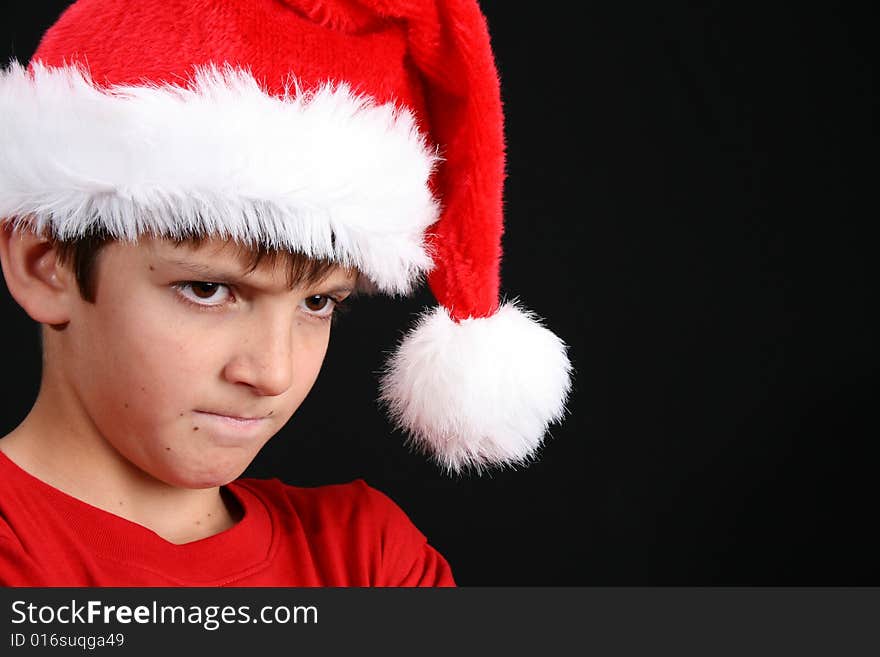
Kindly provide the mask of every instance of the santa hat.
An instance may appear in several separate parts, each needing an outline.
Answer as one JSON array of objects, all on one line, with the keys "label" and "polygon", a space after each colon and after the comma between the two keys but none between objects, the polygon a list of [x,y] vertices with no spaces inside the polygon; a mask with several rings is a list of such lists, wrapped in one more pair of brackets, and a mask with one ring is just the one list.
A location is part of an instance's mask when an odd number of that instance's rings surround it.
[{"label": "santa hat", "polygon": [[0,76],[0,216],[70,239],[100,228],[119,240],[147,233],[169,236],[204,233],[325,258],[357,268],[378,292],[408,294],[425,274],[439,306],[426,312],[402,340],[381,378],[381,398],[413,443],[450,471],[526,462],[536,455],[550,424],[563,417],[571,370],[564,343],[518,303],[499,301],[504,163],[503,119],[498,80],[485,19],[474,0],[78,0],[48,30],[27,69],[13,62]]}]

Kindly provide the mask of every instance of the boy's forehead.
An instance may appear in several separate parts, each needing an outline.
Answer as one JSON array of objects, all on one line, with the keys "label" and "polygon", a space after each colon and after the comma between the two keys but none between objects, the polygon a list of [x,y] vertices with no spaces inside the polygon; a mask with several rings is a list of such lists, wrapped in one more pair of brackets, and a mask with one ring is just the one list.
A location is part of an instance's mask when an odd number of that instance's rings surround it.
[{"label": "boy's forehead", "polygon": [[171,260],[190,259],[195,260],[208,259],[215,263],[236,264],[247,265],[252,253],[249,248],[232,240],[213,237],[199,240],[175,241],[169,238],[148,236],[139,238],[138,242],[143,244],[150,255]]}]

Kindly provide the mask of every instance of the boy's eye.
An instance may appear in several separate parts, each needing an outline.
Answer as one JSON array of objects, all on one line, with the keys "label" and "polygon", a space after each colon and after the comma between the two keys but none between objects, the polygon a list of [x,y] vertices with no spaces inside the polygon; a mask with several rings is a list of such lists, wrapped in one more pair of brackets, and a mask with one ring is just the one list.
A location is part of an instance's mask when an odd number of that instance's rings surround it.
[{"label": "boy's eye", "polygon": [[301,302],[307,312],[313,316],[320,319],[331,319],[337,309],[339,302],[331,296],[325,295],[315,295],[307,297]]},{"label": "boy's eye", "polygon": [[202,282],[193,282],[190,287],[195,295],[200,298],[206,300],[213,297],[220,284],[216,283]]},{"label": "boy's eye", "polygon": [[305,299],[305,303],[308,309],[314,312],[319,312],[325,309],[332,300],[328,297],[324,295],[315,295]]},{"label": "boy's eye", "polygon": [[186,281],[174,285],[182,296],[187,300],[198,305],[207,306],[213,306],[220,305],[227,301],[231,295],[229,288],[226,284],[212,282],[198,281]]}]

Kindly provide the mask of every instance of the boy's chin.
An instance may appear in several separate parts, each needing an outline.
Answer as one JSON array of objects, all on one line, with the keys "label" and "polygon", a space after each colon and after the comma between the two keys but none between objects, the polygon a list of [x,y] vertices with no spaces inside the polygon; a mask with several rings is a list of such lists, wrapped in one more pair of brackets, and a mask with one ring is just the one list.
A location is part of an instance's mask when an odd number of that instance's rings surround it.
[{"label": "boy's chin", "polygon": [[178,487],[193,490],[200,489],[198,490],[223,487],[236,480],[240,474],[237,475],[223,478],[217,478],[209,480],[192,481],[184,482],[178,485]]},{"label": "boy's chin", "polygon": [[239,478],[247,467],[248,463],[212,470],[206,470],[202,469],[197,472],[191,471],[178,467],[171,466],[166,468],[160,473],[149,473],[165,483],[176,488],[195,489],[204,489],[224,486]]}]

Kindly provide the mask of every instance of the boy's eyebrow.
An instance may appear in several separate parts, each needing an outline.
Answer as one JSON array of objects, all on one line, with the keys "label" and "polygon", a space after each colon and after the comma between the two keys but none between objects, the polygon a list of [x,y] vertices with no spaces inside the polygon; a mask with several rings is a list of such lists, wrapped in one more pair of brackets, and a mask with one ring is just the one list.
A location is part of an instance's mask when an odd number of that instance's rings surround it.
[{"label": "boy's eyebrow", "polygon": [[195,274],[207,275],[217,277],[232,279],[242,278],[245,274],[245,270],[233,271],[227,271],[219,267],[188,261],[161,258],[165,264],[185,269]]},{"label": "boy's eyebrow", "polygon": [[355,291],[355,287],[350,285],[345,285],[341,286],[337,286],[333,288],[327,289],[317,288],[322,290],[321,294],[325,293],[338,295],[339,294],[353,294]]},{"label": "boy's eyebrow", "polygon": [[[220,283],[227,282],[239,282],[244,278],[246,273],[244,270],[234,271],[225,271],[221,268],[194,262],[182,260],[167,259],[160,256],[161,260],[166,264],[182,268],[197,275],[204,276],[212,282],[216,282]],[[337,294],[346,293],[354,293],[356,286],[353,284],[342,284],[326,290],[329,293]]]}]

